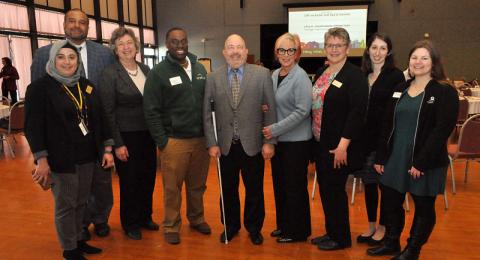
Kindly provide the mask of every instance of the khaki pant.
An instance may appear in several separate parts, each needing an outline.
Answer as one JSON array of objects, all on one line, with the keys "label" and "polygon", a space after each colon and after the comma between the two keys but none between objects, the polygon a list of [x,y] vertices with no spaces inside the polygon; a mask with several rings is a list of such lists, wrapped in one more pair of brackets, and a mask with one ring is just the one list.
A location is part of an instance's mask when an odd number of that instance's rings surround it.
[{"label": "khaki pant", "polygon": [[181,139],[169,138],[167,145],[161,153],[161,164],[164,194],[164,211],[165,216],[163,224],[165,232],[179,232],[181,225],[181,217],[180,215],[182,186],[184,182],[186,187],[187,213],[187,218],[192,226],[205,222],[204,217],[203,195],[206,189],[206,181],[208,173],[209,159],[205,144],[204,138],[197,138]]}]

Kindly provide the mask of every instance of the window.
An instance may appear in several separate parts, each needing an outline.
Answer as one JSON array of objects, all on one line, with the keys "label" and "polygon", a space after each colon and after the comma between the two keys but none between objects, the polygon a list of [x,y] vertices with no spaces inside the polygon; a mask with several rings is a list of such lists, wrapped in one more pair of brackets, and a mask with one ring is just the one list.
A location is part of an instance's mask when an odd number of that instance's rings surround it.
[{"label": "window", "polygon": [[64,36],[63,24],[64,18],[64,14],[62,13],[44,10],[37,9],[35,10],[36,24],[37,30],[39,34],[53,35]]},{"label": "window", "polygon": [[153,27],[153,18],[152,13],[153,11],[152,0],[142,0],[142,7],[143,25],[146,26]]},{"label": "window", "polygon": [[115,20],[118,20],[118,11],[117,0],[100,0],[100,14],[102,18],[107,18]]},{"label": "window", "polygon": [[94,15],[94,5],[93,0],[71,0],[71,8],[78,8],[82,10],[87,14],[90,15]]},{"label": "window", "polygon": [[103,21],[101,21],[102,31],[102,40],[105,41],[109,41],[114,30],[118,28],[119,26],[119,24],[111,22]]},{"label": "window", "polygon": [[34,0],[34,3],[40,5],[56,8],[60,9],[64,9],[64,1],[60,0]]},{"label": "window", "polygon": [[26,88],[30,82],[30,66],[32,62],[32,58],[31,45],[30,39],[26,37],[16,36],[12,36],[0,35],[0,55],[3,57],[8,57],[12,60],[12,64],[17,70],[20,78],[17,82],[19,98],[23,98],[25,94]]},{"label": "window", "polygon": [[147,44],[155,45],[155,43],[154,30],[149,29],[145,29],[143,30],[144,34],[144,43]]},{"label": "window", "polygon": [[2,10],[2,14],[0,16],[0,29],[5,30],[11,30],[15,31],[28,32],[29,30],[28,18],[27,9],[25,6],[18,5],[5,3],[0,3],[0,10]]},{"label": "window", "polygon": [[134,24],[138,24],[137,9],[137,7],[136,0],[123,0],[123,6],[124,18],[125,22],[133,23]]}]

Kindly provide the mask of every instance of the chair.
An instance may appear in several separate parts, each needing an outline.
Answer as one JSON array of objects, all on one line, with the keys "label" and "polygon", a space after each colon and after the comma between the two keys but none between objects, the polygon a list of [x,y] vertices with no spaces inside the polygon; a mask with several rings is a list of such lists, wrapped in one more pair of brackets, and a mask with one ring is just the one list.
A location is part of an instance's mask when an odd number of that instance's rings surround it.
[{"label": "chair", "polygon": [[468,114],[469,104],[467,99],[463,98],[462,97],[459,101],[459,111],[458,113],[456,127],[455,132],[461,127],[468,118]]},{"label": "chair", "polygon": [[6,105],[10,107],[10,103],[11,103],[10,99],[6,98],[8,97],[1,96],[1,104]]},{"label": "chair", "polygon": [[212,63],[210,58],[200,58],[199,57],[198,62],[203,65],[207,72],[208,73],[212,72],[212,65],[211,65]]},{"label": "chair", "polygon": [[466,88],[462,90],[464,96],[472,96],[472,92],[470,88]]},{"label": "chair", "polygon": [[2,145],[3,149],[3,141],[6,141],[6,143],[9,147],[12,157],[15,158],[14,144],[10,144],[9,137],[11,136],[15,143],[16,141],[14,135],[18,133],[22,133],[24,129],[24,101],[20,101],[11,106],[10,115],[8,121],[8,126],[0,126],[0,130]]},{"label": "chair", "polygon": [[[460,130],[458,141],[457,145],[449,145],[449,149],[450,167],[452,175],[452,185],[455,185],[454,176],[454,172],[453,163],[455,160],[464,159],[466,160],[465,171],[465,176],[464,181],[466,184],[468,177],[468,171],[469,161],[474,160],[480,158],[480,113],[467,119],[463,125]],[[454,194],[456,192],[454,189]]]}]

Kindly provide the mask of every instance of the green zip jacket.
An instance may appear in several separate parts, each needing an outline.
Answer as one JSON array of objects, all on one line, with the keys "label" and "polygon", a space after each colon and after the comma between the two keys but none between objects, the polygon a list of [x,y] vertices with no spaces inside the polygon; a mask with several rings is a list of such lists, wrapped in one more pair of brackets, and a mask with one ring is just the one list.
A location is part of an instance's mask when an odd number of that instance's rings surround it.
[{"label": "green zip jacket", "polygon": [[202,111],[204,92],[206,77],[206,71],[202,64],[198,63],[195,55],[188,53],[188,57],[191,63],[192,71],[192,81],[189,77],[184,69],[167,53],[166,59],[154,67],[150,72],[147,77],[144,90],[144,113],[149,130],[158,147],[162,150],[166,147],[169,137],[176,138],[190,138],[203,137]]}]

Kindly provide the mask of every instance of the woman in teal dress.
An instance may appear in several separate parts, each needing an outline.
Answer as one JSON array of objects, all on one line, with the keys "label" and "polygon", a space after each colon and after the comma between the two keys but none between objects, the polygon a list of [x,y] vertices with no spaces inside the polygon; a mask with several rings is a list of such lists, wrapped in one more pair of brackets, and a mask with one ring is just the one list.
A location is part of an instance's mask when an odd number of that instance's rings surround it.
[{"label": "woman in teal dress", "polygon": [[[435,203],[436,195],[444,193],[447,168],[449,163],[447,149],[447,140],[455,125],[458,111],[458,95],[454,88],[445,81],[445,75],[438,52],[430,41],[420,41],[415,44],[409,55],[409,71],[414,77],[404,84],[397,86],[391,98],[391,103],[386,113],[390,117],[385,121],[377,151],[375,169],[381,176],[380,180],[382,187],[385,205],[385,220],[386,232],[384,240],[384,245],[368,249],[367,254],[372,256],[389,255],[397,255],[392,259],[418,259],[421,248],[427,241],[435,224]],[[400,235],[403,230],[405,219],[403,204],[407,191],[411,194],[415,204],[415,213],[407,245],[404,250],[400,253]]]}]

